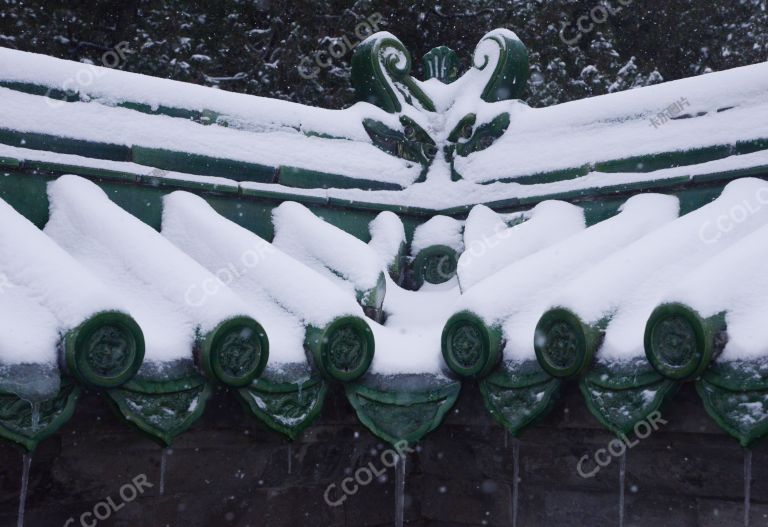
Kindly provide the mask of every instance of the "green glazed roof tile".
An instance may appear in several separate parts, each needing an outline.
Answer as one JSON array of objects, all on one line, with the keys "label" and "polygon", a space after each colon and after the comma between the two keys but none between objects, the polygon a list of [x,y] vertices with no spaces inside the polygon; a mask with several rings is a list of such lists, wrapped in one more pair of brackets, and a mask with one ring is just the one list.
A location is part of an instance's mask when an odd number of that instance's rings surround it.
[{"label": "green glazed roof tile", "polygon": [[[0,85],[9,100],[45,115],[45,101],[91,118],[95,129],[107,134],[112,119],[119,120],[130,139],[100,137],[91,129],[77,130],[83,139],[69,138],[69,122],[55,128],[23,122],[26,114],[16,113],[17,122],[0,122],[0,197],[41,228],[48,219],[47,181],[70,172],[96,182],[114,202],[157,230],[161,225],[163,197],[178,189],[201,195],[221,214],[269,239],[273,234],[272,209],[287,200],[303,203],[333,226],[364,241],[370,240],[369,222],[382,210],[397,213],[409,240],[418,225],[441,213],[463,220],[475,204],[483,203],[498,211],[525,211],[545,200],[567,200],[583,207],[587,226],[609,218],[634,194],[652,191],[678,195],[682,214],[711,202],[732,179],[768,176],[768,130],[759,121],[735,130],[734,121],[765,110],[766,99],[757,88],[743,95],[721,86],[764,82],[766,64],[542,109],[531,109],[518,101],[527,73],[527,49],[507,30],[496,30],[482,37],[482,49],[499,59],[468,114],[459,94],[448,104],[411,76],[411,58],[401,41],[389,35],[372,38],[354,51],[352,80],[358,100],[373,104],[328,111],[153,79],[140,99],[120,85],[142,79],[125,72],[105,71],[106,80],[76,91],[62,91],[54,74],[43,74],[45,58],[40,58],[41,79],[19,79],[12,67],[0,74]],[[440,424],[457,399],[462,384],[437,372],[416,372],[387,376],[375,371],[344,387],[361,423],[390,443],[418,441]],[[207,379],[192,369],[182,376],[155,378],[138,377],[104,394],[123,419],[165,446],[199,420],[213,387]],[[603,363],[598,352],[596,363],[587,358],[580,388],[587,407],[604,426],[622,435],[672,397],[677,384],[663,379],[644,358],[628,362]],[[696,381],[704,406],[722,428],[747,446],[768,432],[768,371],[761,361],[716,362]],[[478,383],[488,412],[515,436],[555,405],[563,382],[549,376],[534,360],[516,364],[494,356]],[[329,385],[316,370],[306,375],[284,380],[266,375],[236,392],[248,411],[268,426],[293,440],[320,415]],[[30,450],[71,416],[80,388],[65,376],[61,394],[41,404],[40,423],[16,395],[0,393],[0,435]],[[648,96],[691,92],[707,103],[691,100],[687,110],[660,130],[647,121],[657,111]],[[142,132],[165,124],[190,134],[144,144]],[[367,313],[381,321],[388,308],[385,288],[378,282]],[[636,141],[604,144],[634,124]],[[402,71],[381,56],[392,52],[406,60]],[[338,265],[325,267],[336,278],[349,281]],[[417,258],[405,264],[411,274],[424,263]],[[273,156],[281,140],[295,148]],[[1,49],[2,59],[16,60],[17,51]],[[585,139],[581,149],[560,148],[578,139]],[[441,242],[434,240],[419,253],[440,249]],[[455,68],[458,57],[445,49],[436,55],[450,57]],[[58,60],[62,73],[79,66]],[[451,83],[461,74],[458,70],[440,80]],[[308,151],[319,145],[317,156],[301,158]],[[503,349],[501,331],[494,347]],[[462,357],[476,349],[457,350]],[[453,130],[438,130],[441,121]],[[457,266],[462,254],[451,255]]]},{"label": "green glazed roof tile", "polygon": [[180,379],[152,382],[146,380],[142,382],[131,381],[122,387],[107,391],[105,397],[113,406],[117,413],[123,420],[163,446],[170,446],[177,437],[188,429],[202,416],[206,404],[212,393],[212,386],[198,377],[191,379]]},{"label": "green glazed roof tile", "polygon": [[696,383],[697,390],[707,412],[723,430],[739,441],[742,446],[746,448],[750,447],[754,442],[768,434],[768,390],[754,390],[732,391],[710,383],[705,378]]},{"label": "green glazed roof tile", "polygon": [[192,176],[185,177],[181,174],[165,174],[158,176],[151,173],[137,176],[140,184],[158,188],[171,188],[210,193],[232,194],[236,195],[240,193],[240,189],[236,182],[232,181],[228,181],[221,178],[208,177],[208,180],[197,180]]},{"label": "green glazed roof tile", "polygon": [[329,203],[329,199],[324,195],[316,195],[308,193],[300,194],[293,194],[283,187],[279,190],[278,188],[272,189],[260,187],[256,188],[246,184],[239,185],[241,195],[248,198],[262,198],[280,202],[288,200],[296,201],[308,204],[312,204],[325,205]]},{"label": "green glazed roof tile", "polygon": [[328,388],[328,383],[319,377],[315,377],[294,382],[278,381],[265,378],[256,380],[252,385],[238,390],[238,395],[250,412],[270,428],[285,435],[293,441],[318,418],[322,410]]},{"label": "green glazed roof tile", "polygon": [[81,388],[69,379],[64,378],[57,396],[40,402],[31,403],[13,394],[0,392],[0,437],[12,442],[29,452],[34,451],[38,444],[58,431],[73,415],[77,401],[81,392]]},{"label": "green glazed roof tile", "polygon": [[12,146],[45,151],[78,155],[86,157],[116,161],[131,161],[131,151],[128,146],[108,143],[101,143],[46,134],[19,131],[7,128],[0,128],[0,142]]},{"label": "green glazed roof tile", "polygon": [[140,177],[138,174],[103,168],[99,168],[53,162],[29,160],[24,162],[25,167],[46,172],[52,174],[66,174],[73,173],[84,176],[88,176],[99,179],[121,181],[129,183],[134,183],[138,182]]},{"label": "green glazed roof tile", "polygon": [[172,151],[158,148],[150,148],[138,146],[133,146],[131,160],[136,163],[160,169],[199,175],[219,177],[242,181],[274,182],[275,168],[229,159],[217,158],[185,152]]},{"label": "green glazed roof tile", "polygon": [[439,425],[448,411],[453,407],[459,394],[461,383],[454,381],[442,380],[435,377],[424,378],[423,389],[416,391],[412,388],[414,375],[387,376],[380,379],[370,376],[358,382],[346,386],[347,397],[361,421],[373,434],[394,445],[401,441],[413,444],[420,440]]},{"label": "green glazed roof tile", "polygon": [[524,362],[502,362],[490,376],[480,382],[479,386],[486,408],[498,423],[516,437],[524,430],[549,413],[559,399],[562,381],[551,377],[534,361]]},{"label": "green glazed roof tile", "polygon": [[363,178],[354,178],[312,170],[286,166],[281,166],[277,174],[276,182],[289,187],[304,188],[353,188],[367,190],[402,190],[401,185],[370,180]]},{"label": "green glazed roof tile", "polygon": [[647,419],[652,414],[659,411],[662,406],[674,393],[678,387],[677,383],[659,378],[657,382],[631,388],[615,389],[605,388],[591,381],[591,377],[587,376],[582,378],[579,384],[588,409],[603,426],[620,436],[626,436],[630,434],[638,423]]}]

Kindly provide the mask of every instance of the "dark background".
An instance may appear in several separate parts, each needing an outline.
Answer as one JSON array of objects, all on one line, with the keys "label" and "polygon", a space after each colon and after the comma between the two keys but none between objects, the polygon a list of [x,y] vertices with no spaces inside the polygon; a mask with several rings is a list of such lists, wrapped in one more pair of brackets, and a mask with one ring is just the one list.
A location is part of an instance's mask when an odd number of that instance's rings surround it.
[{"label": "dark background", "polygon": [[[62,527],[68,518],[77,518],[111,496],[119,504],[119,489],[141,473],[155,486],[96,527],[392,527],[395,511],[394,470],[389,469],[381,480],[361,488],[340,507],[329,507],[322,498],[326,489],[371,463],[381,471],[380,453],[387,447],[361,425],[338,385],[328,396],[321,416],[293,444],[246,413],[233,394],[220,389],[208,404],[202,419],[176,441],[167,462],[165,495],[159,496],[161,448],[117,419],[97,395],[87,393],[79,403],[72,420],[38,448],[32,461],[25,527]],[[743,452],[737,441],[724,434],[706,414],[692,383],[687,383],[661,413],[667,423],[628,452],[626,466],[625,527],[743,527]],[[511,527],[514,471],[513,442],[487,412],[477,387],[465,382],[459,400],[442,425],[415,446],[416,452],[408,456],[405,492],[406,527]],[[619,527],[619,464],[617,459],[591,479],[582,479],[576,470],[580,458],[606,447],[614,437],[589,414],[575,382],[569,382],[556,408],[539,423],[521,434],[519,454],[519,498],[517,527]],[[21,453],[4,441],[0,445],[0,527],[15,527],[22,464]],[[768,526],[768,443],[760,442],[753,450],[751,527]]]},{"label": "dark background", "polygon": [[[0,45],[99,64],[102,53],[125,40],[132,50],[120,69],[327,107],[340,107],[351,103],[348,53],[312,81],[299,76],[300,60],[345,35],[353,42],[355,24],[380,11],[390,31],[400,37],[416,58],[440,43],[455,48],[466,64],[480,36],[496,26],[514,29],[530,49],[533,74],[527,100],[539,106],[765,61],[768,56],[768,11],[765,0],[693,1],[636,1],[583,37],[577,47],[567,47],[558,36],[563,21],[570,24],[597,5],[597,1],[438,2],[355,2],[311,1],[279,2],[232,0],[193,4],[176,1],[77,2],[0,0]],[[391,525],[394,513],[393,476],[364,488],[341,508],[329,508],[322,499],[325,488],[375,460],[384,446],[361,425],[338,389],[330,397],[319,421],[292,444],[243,412],[233,395],[220,390],[200,423],[180,438],[169,458],[164,497],[154,489],[100,526],[264,526],[370,527]],[[743,450],[705,414],[692,385],[686,385],[662,414],[670,424],[629,452],[626,479],[626,526],[722,527],[743,525]],[[511,444],[483,407],[477,387],[468,383],[445,423],[418,445],[419,451],[409,459],[405,511],[409,527],[510,526],[514,469]],[[32,461],[26,525],[35,527],[58,526],[92,508],[140,473],[158,485],[161,449],[116,419],[98,397],[90,393],[79,403],[74,417],[60,432],[41,445]],[[574,382],[553,412],[521,437],[518,527],[617,526],[619,478],[616,461],[593,479],[581,479],[575,469],[579,459],[607,446],[612,437],[588,412]],[[0,526],[15,526],[21,477],[21,452],[3,442],[0,446]],[[768,447],[762,442],[754,451],[751,525],[768,525]]]},{"label": "dark background", "polygon": [[0,46],[97,63],[104,52],[123,40],[130,44],[130,55],[120,69],[325,107],[340,108],[353,102],[349,79],[350,53],[334,61],[334,67],[321,70],[316,79],[303,79],[297,68],[303,58],[346,36],[356,43],[355,26],[373,13],[382,13],[386,29],[399,37],[417,59],[434,46],[447,45],[458,51],[465,66],[480,37],[493,28],[506,27],[516,32],[531,51],[532,77],[526,99],[535,107],[761,62],[768,59],[768,0],[622,0],[627,6],[582,38],[576,47],[566,46],[558,36],[564,21],[568,26],[567,35],[572,35],[577,19],[599,5],[621,6],[620,0],[447,0],[443,1],[225,0],[198,2],[174,0],[67,1],[55,0],[0,0]]}]

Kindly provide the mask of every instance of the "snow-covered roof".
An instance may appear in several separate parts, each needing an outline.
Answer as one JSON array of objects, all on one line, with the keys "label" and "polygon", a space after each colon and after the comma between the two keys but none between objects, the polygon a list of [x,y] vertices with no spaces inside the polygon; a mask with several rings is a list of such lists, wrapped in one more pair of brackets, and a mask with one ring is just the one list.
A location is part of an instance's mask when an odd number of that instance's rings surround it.
[{"label": "snow-covered roof", "polygon": [[[319,413],[328,382],[342,381],[361,420],[385,440],[418,439],[437,425],[458,394],[461,377],[478,379],[489,411],[515,434],[549,409],[564,379],[579,374],[587,405],[606,426],[620,432],[661,405],[676,381],[698,378],[708,409],[744,444],[756,438],[768,416],[728,402],[731,392],[768,392],[768,343],[761,324],[768,300],[760,265],[765,247],[768,159],[768,63],[540,109],[518,101],[527,71],[527,52],[513,32],[498,29],[480,40],[469,71],[456,80],[436,77],[421,81],[410,76],[410,56],[396,37],[382,32],[361,43],[353,61],[353,79],[360,102],[345,110],[325,110],[149,77],[0,48],[0,391],[39,402],[63,397],[58,412],[69,411],[77,396],[65,378],[106,390],[127,420],[167,444],[200,417],[214,380],[235,388],[256,416],[293,438]],[[0,419],[0,434],[31,448],[42,434],[37,425],[15,430]],[[33,365],[42,382],[23,390],[17,379]],[[451,51],[443,47],[434,60],[448,60]],[[160,420],[151,408],[171,408]]]},{"label": "snow-covered roof", "polygon": [[[531,108],[511,97],[482,98],[494,81],[488,67],[480,68],[481,61],[504,54],[496,40],[516,38],[510,32],[487,35],[478,46],[471,70],[449,85],[435,78],[423,82],[406,75],[407,83],[389,79],[403,103],[395,114],[362,101],[345,110],[318,109],[288,102],[233,93],[8,49],[0,47],[0,156],[29,162],[44,161],[88,166],[139,174],[156,169],[175,173],[161,175],[183,180],[208,176],[230,180],[209,180],[249,189],[348,200],[440,210],[506,200],[542,198],[600,188],[642,184],[649,187],[675,178],[731,176],[733,171],[766,167],[768,143],[768,62],[543,108]],[[390,153],[372,122],[383,125],[402,151]],[[415,146],[435,148],[424,157],[401,152]],[[417,91],[429,104],[411,100],[410,91]],[[373,42],[394,36],[379,33],[368,39]]]}]

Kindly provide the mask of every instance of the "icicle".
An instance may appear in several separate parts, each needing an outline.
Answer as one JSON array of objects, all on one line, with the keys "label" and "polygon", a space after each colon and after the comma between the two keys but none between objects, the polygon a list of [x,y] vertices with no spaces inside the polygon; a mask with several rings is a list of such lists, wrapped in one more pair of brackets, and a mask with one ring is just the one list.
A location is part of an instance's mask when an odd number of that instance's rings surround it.
[{"label": "icicle", "polygon": [[749,527],[750,522],[751,492],[752,466],[752,450],[748,448],[744,450],[744,526]]},{"label": "icicle", "polygon": [[20,493],[18,514],[17,527],[24,527],[24,522],[25,510],[28,491],[30,467],[31,465],[31,454],[24,454],[23,459],[23,466],[21,488]]},{"label": "icicle", "polygon": [[624,527],[625,493],[626,459],[626,449],[624,451],[619,459],[619,527]]},{"label": "icicle", "polygon": [[167,464],[167,456],[169,452],[170,448],[163,448],[161,456],[160,472],[159,495],[164,497],[165,489],[165,480]]},{"label": "icicle", "polygon": [[31,405],[31,426],[34,433],[39,426],[40,416],[40,406],[39,402],[32,402]]},{"label": "icicle", "polygon": [[402,452],[398,458],[396,469],[395,494],[395,527],[403,527],[404,523],[404,497],[405,483],[406,461],[406,455]]},{"label": "icicle", "polygon": [[292,471],[292,443],[288,443],[287,458],[287,473],[290,475]]},{"label": "icicle", "polygon": [[513,484],[512,507],[512,526],[517,527],[517,521],[519,497],[519,484],[520,478],[519,457],[520,443],[517,438],[513,438]]}]

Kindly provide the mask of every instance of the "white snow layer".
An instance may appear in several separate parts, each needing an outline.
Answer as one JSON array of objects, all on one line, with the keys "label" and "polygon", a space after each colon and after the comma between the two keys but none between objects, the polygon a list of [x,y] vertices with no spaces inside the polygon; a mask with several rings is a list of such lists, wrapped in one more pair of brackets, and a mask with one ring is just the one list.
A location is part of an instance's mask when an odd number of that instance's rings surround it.
[{"label": "white snow layer", "polygon": [[271,211],[275,235],[272,243],[279,249],[335,282],[352,293],[366,291],[375,289],[382,271],[377,253],[365,243],[348,233],[330,224],[302,205],[295,202],[285,202]]},{"label": "white snow layer", "polygon": [[444,367],[441,349],[441,333],[447,319],[455,310],[455,306],[460,294],[458,287],[437,291],[410,291],[403,289],[391,280],[387,274],[387,291],[384,303],[387,318],[384,326],[371,321],[368,322],[376,338],[376,352],[371,368],[372,372],[382,374],[428,373],[440,374]]},{"label": "white snow layer", "polygon": [[[572,310],[587,323],[595,323],[604,318],[611,318],[600,353],[601,360],[620,360],[642,355],[645,324],[651,312],[661,301],[665,292],[684,279],[695,268],[729,247],[768,221],[768,207],[759,206],[760,196],[768,196],[768,183],[759,179],[745,178],[730,183],[716,200],[643,237],[639,240],[605,259],[559,290],[547,300],[548,306],[563,306]],[[749,206],[750,213],[740,216],[740,211]],[[738,221],[729,220],[735,213]]]},{"label": "white snow layer", "polygon": [[76,176],[62,176],[48,186],[51,214],[44,231],[92,272],[111,287],[126,304],[144,332],[147,362],[159,362],[191,357],[197,333],[206,334],[223,321],[235,316],[251,314],[248,306],[217,278],[165,239],[156,231],[109,200],[105,192],[92,182]]},{"label": "white snow layer", "polygon": [[[586,164],[664,152],[733,143],[737,141],[768,137],[768,103],[765,94],[768,89],[768,63],[763,63],[576,101],[533,110],[522,105],[510,106],[511,124],[504,136],[488,149],[457,159],[456,168],[466,178],[476,182],[513,177],[523,177],[549,171],[580,167]],[[682,114],[706,113],[702,116],[687,119],[669,120],[655,127],[651,120],[676,103],[681,103]]]},{"label": "white snow layer", "polygon": [[141,113],[130,109],[83,102],[66,103],[52,110],[49,99],[0,87],[0,112],[5,122],[12,123],[12,129],[22,132],[46,134],[101,143],[164,149],[277,167],[283,165],[317,170],[321,166],[325,172],[364,179],[371,178],[381,181],[406,186],[419,176],[420,167],[389,155],[367,142],[312,137],[283,131],[253,133],[225,127],[204,125],[187,119]]},{"label": "white snow layer", "polygon": [[464,247],[471,248],[473,244],[484,243],[490,238],[509,227],[523,222],[530,218],[530,211],[508,214],[501,214],[484,205],[476,205],[471,209],[465,222],[463,235]]},{"label": "white snow layer", "polygon": [[[668,224],[677,218],[679,207],[677,197],[654,194],[640,194],[629,199],[622,206],[619,213],[551,247],[541,251],[506,268],[470,289],[466,295],[466,305],[492,323],[497,320],[502,325],[506,340],[505,356],[512,360],[531,360],[535,355],[533,344],[536,325],[542,315],[551,305],[549,299],[568,286],[603,260],[642,237]],[[494,291],[504,291],[504,296],[496,293],[492,302],[484,302],[482,297],[492,295]]]},{"label": "white snow layer", "polygon": [[[725,311],[729,339],[720,360],[752,359],[765,356],[768,349],[768,326],[765,322],[768,314],[768,275],[765,271],[765,264],[768,259],[768,225],[764,225],[704,263],[686,272],[685,278],[663,295],[662,302],[681,302],[694,308],[705,318]],[[756,209],[745,204],[735,214],[736,220]],[[768,188],[759,199],[759,207],[766,207],[768,203]],[[719,243],[713,236],[712,243]]]},{"label": "white snow layer", "polygon": [[[459,259],[457,270],[459,282],[464,292],[480,281],[512,263],[541,249],[574,235],[586,227],[583,209],[570,203],[559,201],[544,201],[532,209],[528,215],[529,220],[508,228],[504,222],[494,224],[495,232],[483,236],[479,239],[475,236],[471,243],[467,243],[465,238],[465,250]],[[477,207],[485,217],[484,207]]]},{"label": "white snow layer", "polygon": [[369,231],[371,239],[368,245],[375,252],[379,259],[380,267],[384,269],[388,268],[397,258],[402,246],[406,243],[406,236],[403,224],[399,217],[391,211],[384,211],[377,215],[376,218],[369,223]]},{"label": "white snow layer", "polygon": [[128,311],[125,304],[118,299],[113,292],[51,239],[4,201],[0,200],[0,316],[3,320],[0,332],[0,363],[7,365],[26,363],[55,363],[57,359],[56,345],[61,334],[73,329],[96,313],[109,310]]},{"label": "white snow layer", "polygon": [[60,324],[52,312],[31,295],[28,288],[16,285],[0,270],[0,365],[8,365],[26,363],[56,363],[56,351],[60,337]]},{"label": "white snow layer", "polygon": [[490,204],[512,199],[546,198],[559,193],[602,189],[629,184],[647,183],[650,187],[657,181],[674,178],[704,176],[731,171],[763,167],[768,171],[768,151],[739,155],[691,166],[684,166],[643,173],[605,173],[593,172],[586,176],[552,183],[526,185],[513,183],[495,183],[480,185],[465,180],[450,182],[449,173],[443,180],[431,179],[422,184],[414,185],[400,191],[373,191],[357,189],[304,189],[269,183],[247,182],[237,182],[228,179],[169,172],[164,174],[150,167],[126,162],[118,162],[16,147],[0,144],[0,156],[24,161],[57,163],[71,166],[73,172],[77,172],[77,167],[99,168],[138,174],[152,174],[159,178],[190,181],[205,181],[267,193],[274,193],[284,199],[285,194],[293,195],[298,201],[303,196],[326,199],[333,198],[374,206],[391,205],[410,206],[435,211],[453,207],[462,207],[485,203]]},{"label": "white snow layer", "polygon": [[421,251],[431,246],[438,245],[443,245],[451,248],[460,253],[464,248],[462,236],[464,222],[455,219],[451,217],[441,215],[437,215],[420,225],[415,229],[411,245],[411,253],[414,257]]},{"label": "white snow layer", "polygon": [[[247,95],[202,86],[59,59],[44,55],[19,51],[0,47],[0,79],[11,82],[31,83],[54,89],[79,92],[82,99],[112,106],[126,102],[145,104],[154,109],[162,106],[200,111],[207,110],[221,114],[228,120],[256,131],[315,132],[367,141],[368,137],[362,125],[363,116],[373,116],[386,123],[388,114],[370,105],[360,104],[343,111],[315,108],[281,100]],[[53,100],[52,105],[58,108],[64,104]]]},{"label": "white snow layer", "polygon": [[362,311],[355,301],[354,295],[339,289],[337,285],[253,233],[221,216],[204,199],[189,193],[178,191],[164,197],[162,233],[169,240],[216,274],[250,304],[270,338],[270,363],[304,362],[305,358],[303,347],[305,324],[322,328],[340,315],[362,315]]}]

